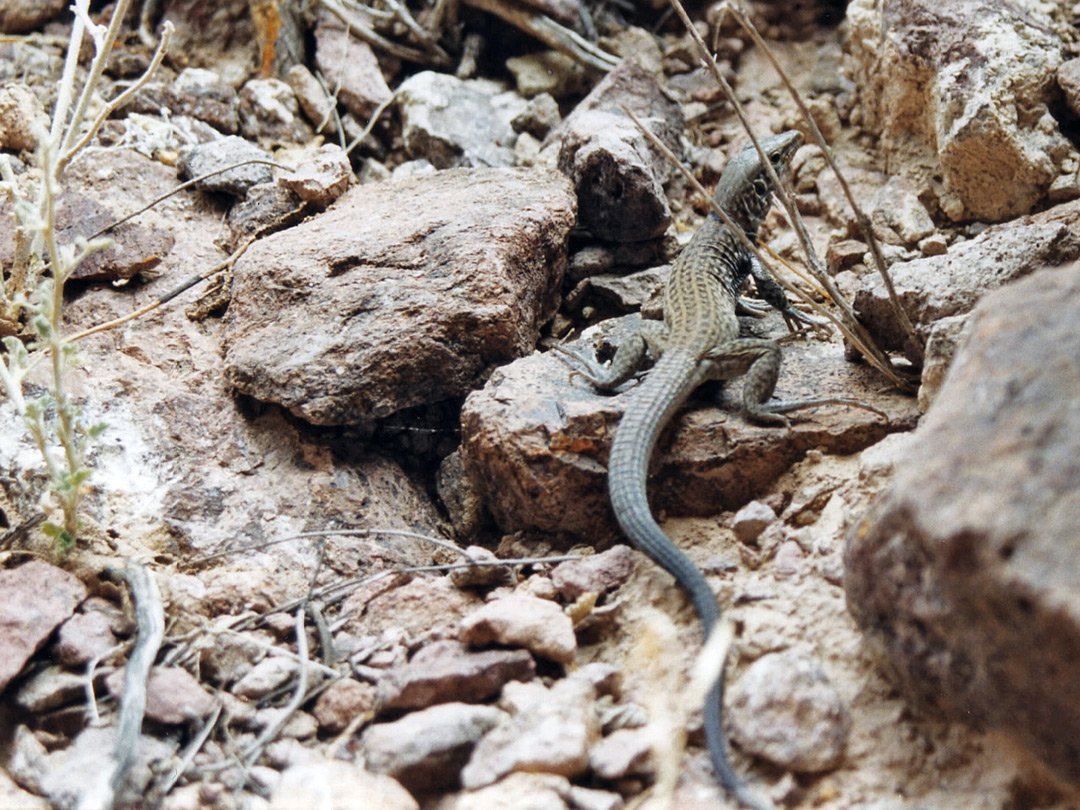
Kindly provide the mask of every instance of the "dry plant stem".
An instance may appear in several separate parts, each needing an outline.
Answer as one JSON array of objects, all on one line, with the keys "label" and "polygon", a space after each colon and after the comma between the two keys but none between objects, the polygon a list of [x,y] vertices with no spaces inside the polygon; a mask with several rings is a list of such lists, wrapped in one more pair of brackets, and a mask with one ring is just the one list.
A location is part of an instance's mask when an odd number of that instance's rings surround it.
[{"label": "dry plant stem", "polygon": [[173,195],[214,176],[248,165],[266,165],[292,173],[295,169],[275,161],[267,159],[252,158],[210,171],[182,183],[176,186],[135,211],[107,225],[87,238],[92,239],[99,236],[141,214]]},{"label": "dry plant stem", "polygon": [[150,670],[160,648],[164,633],[164,613],[160,595],[151,574],[142,563],[132,560],[120,574],[128,585],[136,618],[136,641],[125,668],[124,687],[117,726],[117,740],[114,752],[115,768],[110,780],[112,795],[108,806],[121,794],[134,754],[145,712],[146,688]]},{"label": "dry plant stem", "polygon": [[167,20],[164,25],[160,42],[148,67],[138,79],[129,87],[102,107],[98,114],[79,140],[64,152],[60,159],[59,172],[88,144],[97,133],[102,125],[114,112],[127,104],[141,88],[146,85],[165,57],[169,41],[174,31],[174,26]]},{"label": "dry plant stem", "polygon": [[350,154],[371,132],[378,120],[396,99],[399,91],[395,90],[388,99],[383,102],[375,109],[363,131],[345,148],[346,155]]},{"label": "dry plant stem", "polygon": [[250,768],[258,759],[266,745],[278,735],[285,724],[300,707],[306,698],[309,666],[307,640],[304,618],[306,610],[304,605],[296,609],[295,620],[295,631],[298,664],[297,683],[293,696],[275,721],[268,726],[242,755],[245,769]]},{"label": "dry plant stem", "polygon": [[372,46],[402,59],[423,64],[430,64],[441,67],[448,67],[452,61],[442,53],[429,52],[399,44],[385,38],[378,34],[365,24],[360,15],[339,0],[318,0],[321,5],[340,19],[346,26],[351,34]]},{"label": "dry plant stem", "polygon": [[160,797],[166,796],[172,789],[178,781],[192,765],[195,757],[205,744],[217,724],[223,710],[223,706],[219,703],[208,718],[203,723],[196,735],[191,739],[180,755],[180,761],[178,766],[168,769],[165,780],[155,787],[155,794]]},{"label": "dry plant stem", "polygon": [[894,385],[903,389],[909,388],[910,384],[898,375],[887,357],[877,346],[873,339],[858,321],[853,311],[821,266],[804,225],[790,197],[786,192],[752,128],[744,110],[679,0],[668,0],[678,15],[697,46],[702,57],[739,119],[752,142],[795,231],[802,246],[812,273],[825,287],[843,314],[847,327],[845,334],[849,332],[860,336],[856,344],[870,363]]},{"label": "dry plant stem", "polygon": [[73,343],[89,336],[115,328],[123,324],[136,319],[156,309],[201,282],[206,280],[220,272],[235,262],[248,248],[255,241],[255,237],[250,237],[227,258],[203,273],[192,277],[177,287],[146,305],[128,314],[64,338],[66,342]]},{"label": "dry plant stem", "polygon": [[768,58],[798,107],[812,134],[817,145],[821,148],[830,167],[836,177],[853,212],[874,258],[876,266],[885,286],[895,315],[917,355],[917,360],[921,364],[924,358],[924,347],[899,299],[884,260],[880,245],[869,219],[857,202],[846,179],[840,170],[833,154],[801,96],[753,24],[739,5],[725,1],[723,7],[730,10],[744,29]]},{"label": "dry plant stem", "polygon": [[491,13],[587,67],[603,73],[610,71],[618,64],[619,58],[608,53],[589,42],[572,30],[563,26],[535,10],[523,7],[509,0],[461,0],[466,5]]}]

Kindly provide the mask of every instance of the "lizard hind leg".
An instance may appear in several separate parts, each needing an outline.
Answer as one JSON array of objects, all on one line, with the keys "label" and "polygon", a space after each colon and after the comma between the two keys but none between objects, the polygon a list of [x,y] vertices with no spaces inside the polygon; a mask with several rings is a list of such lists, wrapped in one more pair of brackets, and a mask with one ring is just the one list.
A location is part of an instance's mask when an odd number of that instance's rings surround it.
[{"label": "lizard hind leg", "polygon": [[662,343],[665,336],[663,324],[656,321],[644,321],[634,333],[620,343],[610,364],[605,366],[576,349],[556,344],[552,348],[567,358],[573,368],[573,373],[578,374],[590,382],[595,389],[606,392],[614,390],[633,377],[662,350]]}]

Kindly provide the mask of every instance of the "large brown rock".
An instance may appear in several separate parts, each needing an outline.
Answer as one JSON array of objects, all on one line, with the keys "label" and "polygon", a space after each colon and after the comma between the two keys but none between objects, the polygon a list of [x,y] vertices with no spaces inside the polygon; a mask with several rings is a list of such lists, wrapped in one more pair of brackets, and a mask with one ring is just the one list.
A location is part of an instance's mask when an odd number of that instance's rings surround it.
[{"label": "large brown rock", "polygon": [[1070,780],[1080,782],[1080,527],[1080,263],[1042,272],[990,294],[974,313],[968,337],[892,484],[848,537],[845,584],[849,608],[874,647],[879,648],[905,693],[923,710],[980,726],[1006,729]]},{"label": "large brown rock", "polygon": [[867,127],[880,135],[890,171],[904,174],[935,194],[941,211],[952,220],[977,219],[996,221],[1027,212],[1042,198],[1074,152],[1047,108],[1057,91],[1056,74],[1064,44],[1052,31],[1052,22],[1033,7],[1019,14],[1008,4],[985,0],[855,0],[847,8],[847,42]]},{"label": "large brown rock", "polygon": [[488,368],[532,351],[542,324],[554,314],[566,261],[566,240],[575,219],[575,203],[567,180],[554,171],[496,169],[459,170],[354,188],[320,216],[257,242],[237,264],[233,296],[226,323],[226,375],[237,389],[258,399],[276,402],[314,424],[364,423],[407,407],[462,395],[477,385]]},{"label": "large brown rock", "polygon": [[[504,532],[535,528],[545,531],[563,531],[595,539],[597,531],[616,532],[607,494],[606,459],[622,410],[633,388],[614,396],[595,393],[587,382],[571,375],[572,368],[554,353],[531,355],[497,370],[484,388],[467,397],[462,414],[461,464],[470,486]],[[851,397],[881,408],[889,414],[889,422],[868,411],[832,405],[795,414],[790,431],[751,423],[727,405],[723,408],[695,399],[664,433],[653,457],[653,506],[670,514],[711,514],[747,503],[813,448],[846,454],[864,448],[890,432],[912,427],[916,414],[914,401],[894,393],[883,393],[873,370],[844,361],[841,346],[808,340],[784,346],[784,364],[776,396],[785,399],[825,396]],[[601,323],[597,330],[618,341],[636,324],[636,316]],[[726,400],[736,399],[743,381],[735,380]]]}]

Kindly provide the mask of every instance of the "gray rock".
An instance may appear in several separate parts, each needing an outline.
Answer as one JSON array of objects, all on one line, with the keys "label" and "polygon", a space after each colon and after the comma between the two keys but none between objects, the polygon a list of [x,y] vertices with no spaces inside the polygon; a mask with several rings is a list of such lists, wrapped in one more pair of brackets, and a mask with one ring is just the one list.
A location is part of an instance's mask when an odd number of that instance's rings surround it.
[{"label": "gray rock", "polygon": [[303,200],[283,182],[267,182],[250,187],[244,197],[230,207],[226,219],[230,233],[230,247],[235,249],[245,239],[257,233],[267,234],[297,223],[303,218],[305,209]]},{"label": "gray rock", "polygon": [[50,666],[36,673],[19,686],[14,701],[19,708],[31,712],[44,712],[84,698],[86,694],[87,680],[84,676],[69,672],[57,666]]},{"label": "gray rock", "polygon": [[234,88],[216,72],[200,68],[185,68],[170,85],[153,81],[137,93],[131,105],[131,111],[153,115],[158,114],[163,106],[176,116],[186,116],[207,123],[223,134],[229,135],[236,134],[239,129],[239,98]]},{"label": "gray rock", "polygon": [[29,659],[46,641],[55,629],[72,614],[77,606],[87,596],[87,589],[77,578],[62,569],[36,559],[32,560],[16,568],[0,570],[0,593],[5,594],[0,606],[0,692],[18,674]]},{"label": "gray rock", "polygon": [[281,656],[265,658],[249,670],[231,689],[232,693],[239,697],[250,698],[261,698],[280,688],[296,675],[298,667],[298,662],[292,658]]},{"label": "gray rock", "polygon": [[591,685],[576,679],[559,680],[549,689],[536,682],[527,683],[511,682],[504,687],[500,705],[510,714],[484,736],[476,746],[468,763],[461,773],[462,785],[471,789],[489,785],[507,774],[518,771],[559,775],[569,778],[581,775],[588,768],[588,751],[599,738],[599,725],[594,706],[596,694]]},{"label": "gray rock", "polygon": [[398,89],[398,102],[402,120],[402,134],[407,154],[412,158],[425,158],[438,168],[511,166],[514,162],[513,146],[517,136],[510,122],[525,109],[525,102],[515,94],[504,92],[501,87],[487,80],[460,80],[449,74],[425,71],[406,79]]},{"label": "gray rock", "polygon": [[334,101],[307,67],[301,64],[290,67],[286,78],[295,95],[301,110],[319,134],[328,134],[335,132],[334,115]]},{"label": "gray rock", "polygon": [[239,93],[239,113],[241,129],[245,137],[267,144],[284,144],[305,143],[313,137],[313,130],[301,116],[299,104],[290,85],[278,79],[251,79],[244,84]]},{"label": "gray rock", "polygon": [[[474,587],[489,587],[502,584],[508,584],[513,578],[511,567],[493,564],[485,564],[453,569],[449,575],[454,584],[459,588]],[[469,559],[477,562],[494,563],[498,561],[497,556],[491,550],[478,546],[469,546],[465,551]]]},{"label": "gray rock", "polygon": [[894,483],[847,536],[845,585],[849,609],[908,697],[923,711],[1009,732],[1069,780],[1080,783],[1080,652],[1080,612],[1075,595],[1080,573],[1080,469],[1075,461],[1080,453],[1080,269],[1076,261],[1064,268],[1042,271],[987,296],[973,314],[966,338],[939,394],[906,455],[897,462]]},{"label": "gray rock", "polygon": [[410,713],[398,721],[370,725],[360,738],[367,768],[374,772],[390,775],[415,794],[452,789],[460,785],[460,770],[466,763],[477,741],[504,717],[505,713],[496,707],[453,702]]},{"label": "gray rock", "polygon": [[1066,102],[1074,114],[1080,115],[1080,58],[1072,58],[1061,63],[1057,70],[1056,76],[1058,84],[1064,94]]},{"label": "gray rock", "polygon": [[814,773],[833,769],[842,764],[851,726],[851,718],[848,708],[816,662],[798,651],[790,650],[763,656],[752,664],[730,688],[728,699],[728,717],[733,736],[741,749],[789,770]]},{"label": "gray rock", "polygon": [[554,127],[561,121],[561,117],[558,105],[554,98],[547,93],[542,93],[531,98],[523,110],[511,120],[511,126],[517,132],[527,132],[539,139],[545,138],[550,131]]},{"label": "gray rock", "polygon": [[349,191],[323,214],[296,227],[259,239],[236,264],[232,301],[226,319],[226,376],[242,393],[281,404],[308,421],[320,424],[366,423],[409,406],[438,401],[468,392],[491,366],[532,351],[541,325],[554,313],[565,262],[566,236],[574,221],[574,201],[565,180],[552,171],[450,170],[429,177],[365,185]]},{"label": "gray rock", "polygon": [[[917,0],[883,8],[874,0],[856,0],[847,7],[846,35],[868,128],[880,135],[883,152],[897,156],[896,164],[918,187],[935,190],[942,213],[955,221],[977,219],[995,221],[1025,213],[1046,193],[1064,157],[1075,152],[1063,137],[1047,106],[1053,102],[1054,78],[1062,59],[1061,43],[1053,33],[1053,22],[1035,8],[1021,15],[992,0]],[[1025,54],[1019,63],[1015,54]]]},{"label": "gray rock", "polygon": [[626,59],[600,82],[560,126],[561,142],[559,166],[572,180],[577,191],[580,223],[600,239],[619,242],[643,241],[661,235],[670,223],[670,212],[663,186],[670,172],[669,163],[651,145],[621,108],[624,104],[671,149],[677,150],[682,121],[679,105],[664,96],[655,78],[631,59]]},{"label": "gray rock", "polygon": [[506,60],[506,68],[514,77],[518,92],[523,96],[531,99],[545,96],[555,99],[563,99],[569,96],[580,95],[588,90],[590,77],[586,69],[572,58],[554,50],[547,50],[510,58]]},{"label": "gray rock", "polygon": [[[177,164],[180,179],[191,179],[248,160],[272,160],[271,155],[243,138],[236,136],[229,136],[208,143],[198,144],[183,151]],[[253,163],[225,171],[199,181],[195,186],[204,192],[219,192],[241,197],[253,186],[273,181],[272,167],[264,163]]]},{"label": "gray rock", "polygon": [[389,670],[378,682],[378,705],[382,711],[421,708],[448,701],[477,702],[492,698],[508,681],[532,679],[535,673],[535,663],[531,655],[523,650],[497,650],[471,651],[461,642],[447,640],[433,642],[420,649],[407,664]]},{"label": "gray rock", "polygon": [[513,773],[494,784],[475,790],[464,791],[447,796],[435,804],[432,810],[532,810],[583,810],[571,803],[573,785],[564,777],[543,773]]},{"label": "gray rock", "polygon": [[618,587],[631,576],[636,561],[630,546],[618,545],[604,552],[559,564],[551,571],[551,578],[559,592],[564,598],[571,601],[588,592],[601,594]]},{"label": "gray rock", "polygon": [[754,500],[739,509],[735,514],[732,521],[732,528],[738,540],[745,544],[754,543],[765,529],[777,520],[777,514],[771,507],[760,501]]}]

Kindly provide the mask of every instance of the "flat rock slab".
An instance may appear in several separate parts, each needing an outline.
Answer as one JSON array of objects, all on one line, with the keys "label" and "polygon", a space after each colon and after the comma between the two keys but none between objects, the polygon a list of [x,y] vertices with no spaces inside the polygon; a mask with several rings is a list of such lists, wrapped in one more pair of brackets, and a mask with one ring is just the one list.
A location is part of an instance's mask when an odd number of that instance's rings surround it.
[{"label": "flat rock slab", "polygon": [[849,608],[873,645],[881,650],[905,693],[924,710],[981,726],[1007,729],[1066,778],[1080,781],[1080,538],[1080,262],[1065,268],[1046,270],[989,295],[974,312],[968,338],[891,485],[847,538],[845,585]]},{"label": "flat rock slab", "polygon": [[87,589],[76,577],[61,569],[39,560],[33,560],[17,568],[0,571],[0,593],[4,594],[0,607],[0,692],[18,674],[29,659],[46,641],[59,624],[69,617],[87,594]]},{"label": "flat rock slab", "polygon": [[[612,438],[632,388],[612,397],[596,393],[558,356],[551,352],[526,357],[498,370],[483,389],[467,397],[462,414],[462,460],[468,481],[504,532],[532,528],[553,532],[565,531],[594,539],[598,529],[617,532],[608,501],[606,461]],[[841,454],[856,452],[894,431],[911,429],[917,416],[914,399],[882,392],[883,384],[871,369],[844,361],[840,345],[806,341],[784,346],[784,364],[776,395],[784,399],[831,395],[854,398],[887,412],[889,422],[866,410],[830,405],[793,414],[791,430],[750,423],[733,409],[694,399],[662,436],[654,457],[653,507],[674,514],[706,515],[741,506],[757,495],[812,448]],[[636,315],[600,325],[619,334],[634,327]],[[737,379],[727,399],[741,389]]]},{"label": "flat rock slab", "polygon": [[576,215],[574,194],[567,180],[555,171],[499,169],[461,169],[353,188],[323,214],[303,224],[258,241],[237,263],[232,302],[226,321],[226,375],[240,392],[281,405],[314,424],[367,423],[403,408],[466,394],[491,366],[522,356],[535,345],[540,326],[554,314],[566,261],[566,241]]}]

